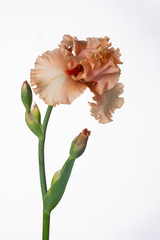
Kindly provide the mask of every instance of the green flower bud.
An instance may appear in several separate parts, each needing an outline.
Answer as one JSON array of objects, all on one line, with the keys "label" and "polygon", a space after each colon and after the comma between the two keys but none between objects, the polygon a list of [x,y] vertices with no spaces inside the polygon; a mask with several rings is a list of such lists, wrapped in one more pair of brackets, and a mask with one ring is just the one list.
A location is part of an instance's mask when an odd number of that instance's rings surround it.
[{"label": "green flower bud", "polygon": [[59,171],[56,171],[53,177],[51,183],[51,187],[60,177],[60,171],[62,170],[57,170]]},{"label": "green flower bud", "polygon": [[30,114],[32,113],[26,112],[25,117],[26,122],[31,131],[39,138],[42,138],[43,137],[43,133],[42,128],[35,118]]},{"label": "green flower bud", "polygon": [[27,81],[24,81],[24,82],[21,89],[21,98],[23,103],[25,107],[27,112],[30,112],[30,110],[32,102],[32,91],[30,86]]},{"label": "green flower bud", "polygon": [[37,120],[40,125],[41,123],[41,114],[39,109],[37,105],[38,104],[34,104],[31,110],[31,113],[33,117]]},{"label": "green flower bud", "polygon": [[44,208],[47,212],[51,212],[57,205],[61,199],[63,195],[65,190],[72,171],[72,169],[74,165],[75,159],[79,157],[84,151],[87,143],[88,137],[90,135],[90,131],[89,131],[86,129],[84,129],[73,141],[71,145],[70,154],[69,158],[67,160],[64,164],[61,170],[56,172],[53,177],[52,179],[51,186],[47,192],[43,200]]},{"label": "green flower bud", "polygon": [[82,155],[85,149],[87,144],[88,138],[89,137],[91,132],[86,129],[84,129],[72,142],[70,150],[70,156],[74,158],[77,158]]}]

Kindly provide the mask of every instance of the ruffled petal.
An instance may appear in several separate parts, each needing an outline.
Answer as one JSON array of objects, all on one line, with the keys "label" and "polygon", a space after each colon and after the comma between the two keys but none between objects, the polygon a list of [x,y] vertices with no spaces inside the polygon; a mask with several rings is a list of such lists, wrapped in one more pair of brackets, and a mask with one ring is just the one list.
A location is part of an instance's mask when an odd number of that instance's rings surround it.
[{"label": "ruffled petal", "polygon": [[73,50],[75,54],[75,56],[78,56],[82,50],[86,48],[87,42],[85,41],[80,41],[76,38],[78,37],[73,37],[69,35],[64,35],[62,40],[60,44],[60,47],[66,49],[70,50],[71,51]]},{"label": "ruffled petal", "polygon": [[89,83],[88,85],[91,91],[98,94],[102,95],[104,91],[112,89],[119,80],[120,72],[120,70],[118,66],[114,65],[112,60],[109,61],[109,62],[97,68],[95,66],[94,70],[89,73],[86,80],[85,81]]},{"label": "ruffled petal", "polygon": [[68,73],[67,74],[66,63],[69,58],[73,56],[72,53],[65,49],[54,49],[56,50],[46,52],[41,56],[39,56],[36,60],[34,69],[31,70],[31,85],[32,87],[36,86],[33,89],[36,94],[39,94],[40,98],[44,100],[46,104],[54,106],[57,104],[69,104],[80,95],[84,92],[86,86],[83,82],[74,81]]},{"label": "ruffled petal", "polygon": [[69,70],[76,69],[74,70],[81,69],[78,73],[73,75],[72,78],[76,81],[82,80],[87,84],[91,91],[97,94],[102,95],[104,91],[112,89],[119,80],[120,73],[120,69],[118,64],[122,63],[120,60],[120,53],[119,49],[114,49],[109,42],[109,37],[99,38],[87,38],[87,44],[85,48],[85,44],[82,48],[76,47],[81,44],[76,37],[72,37],[69,35],[64,35],[63,39],[60,46],[64,48],[70,49],[70,47],[76,49],[80,49],[76,52],[77,56],[77,61],[70,61],[70,66],[68,65]]},{"label": "ruffled petal", "polygon": [[113,48],[111,49],[113,54],[112,55],[113,59],[115,64],[123,64],[123,62],[121,62],[120,57],[121,55],[120,50],[118,47],[116,50]]},{"label": "ruffled petal", "polygon": [[96,118],[95,119],[99,121],[99,123],[104,123],[102,124],[108,123],[112,121],[112,115],[117,108],[121,108],[124,102],[124,98],[120,98],[119,95],[121,95],[123,92],[123,87],[124,87],[122,83],[118,83],[110,90],[106,91],[101,95],[95,95],[92,99],[98,103],[89,103],[89,104],[91,107],[91,115]]},{"label": "ruffled petal", "polygon": [[101,38],[97,38],[93,37],[91,38],[87,38],[87,48],[94,49],[96,49],[100,47],[103,48],[107,48],[111,46],[111,42],[110,44],[109,41],[110,39],[107,37]]},{"label": "ruffled petal", "polygon": [[81,52],[80,57],[83,58],[83,57],[87,60],[83,63],[80,64],[84,65],[84,72],[85,73],[84,77],[84,81],[87,83],[90,90],[96,93],[101,95],[104,91],[112,89],[119,80],[120,73],[120,69],[116,62],[115,61],[113,55],[112,50],[100,50],[94,51],[94,52],[89,49],[85,49],[85,50]]}]

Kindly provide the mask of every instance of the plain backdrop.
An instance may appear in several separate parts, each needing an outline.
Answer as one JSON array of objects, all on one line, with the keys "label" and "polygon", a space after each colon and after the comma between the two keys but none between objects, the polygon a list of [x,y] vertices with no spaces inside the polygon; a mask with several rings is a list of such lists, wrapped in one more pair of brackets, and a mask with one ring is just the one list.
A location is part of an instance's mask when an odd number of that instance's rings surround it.
[{"label": "plain backdrop", "polygon": [[[99,124],[90,114],[90,108],[87,102],[92,100],[92,95],[88,90],[71,105],[61,105],[54,108],[48,126],[45,152],[46,160],[47,183],[49,188],[53,173],[61,168],[68,155],[71,141],[84,127],[92,131],[85,153],[76,162],[63,199],[52,213],[51,222],[50,239],[59,240],[67,239],[72,240],[144,240],[160,240],[160,234],[160,105],[160,0],[137,0],[133,1],[125,0],[88,0],[75,1],[69,0],[27,0],[1,0],[0,5],[0,141],[0,240],[41,240],[42,203],[39,179],[37,143],[37,139],[26,126],[24,118],[25,111],[20,98],[20,90],[22,83],[30,78],[30,69],[34,67],[35,58],[47,50],[51,50],[57,47],[65,33],[83,39],[87,37],[101,37],[108,36],[115,48],[119,47],[122,54],[121,60],[125,63],[121,66],[122,73],[119,80],[125,85],[125,91],[123,95],[125,103],[122,109],[116,111],[113,117],[114,121],[105,125]],[[43,119],[47,107],[44,102],[34,95],[34,100],[41,110]]]}]

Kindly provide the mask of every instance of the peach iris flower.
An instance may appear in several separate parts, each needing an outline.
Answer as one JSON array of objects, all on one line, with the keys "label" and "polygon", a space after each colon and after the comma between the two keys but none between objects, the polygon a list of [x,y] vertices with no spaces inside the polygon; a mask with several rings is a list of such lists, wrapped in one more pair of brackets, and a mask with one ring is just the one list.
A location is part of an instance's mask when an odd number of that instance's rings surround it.
[{"label": "peach iris flower", "polygon": [[108,37],[102,38],[89,38],[85,41],[80,41],[75,37],[65,34],[58,48],[51,51],[47,51],[36,59],[35,66],[31,71],[31,84],[35,93],[39,95],[48,105],[56,106],[58,104],[71,104],[73,100],[82,94],[87,87],[94,93],[93,99],[96,103],[89,103],[91,107],[91,115],[95,117],[100,123],[107,123],[112,121],[112,115],[116,109],[122,107],[124,99],[119,97],[123,92],[123,83],[118,83],[120,74],[120,69],[118,65],[121,64],[119,49],[115,49],[112,47]]}]

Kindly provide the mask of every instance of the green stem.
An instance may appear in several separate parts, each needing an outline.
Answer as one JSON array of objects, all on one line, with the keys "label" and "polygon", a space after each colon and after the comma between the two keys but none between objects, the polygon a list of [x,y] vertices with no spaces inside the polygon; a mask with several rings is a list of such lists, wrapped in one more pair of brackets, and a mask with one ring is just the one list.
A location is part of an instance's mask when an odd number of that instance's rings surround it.
[{"label": "green stem", "polygon": [[50,115],[53,107],[52,106],[48,106],[45,116],[42,127],[44,135],[45,136],[41,139],[39,139],[39,166],[40,180],[42,196],[44,198],[45,195],[47,191],[47,186],[46,181],[45,170],[44,153],[45,138],[46,132],[47,127]]},{"label": "green stem", "polygon": [[44,119],[42,128],[44,133],[44,137],[45,139],[45,135],[47,126],[51,112],[53,107],[52,106],[48,106]]},{"label": "green stem", "polygon": [[[44,119],[42,127],[43,133],[43,138],[39,139],[39,167],[40,179],[41,189],[43,200],[47,192],[47,186],[46,182],[45,167],[44,150],[45,141],[46,131],[50,115],[53,107],[52,106],[48,106]],[[50,213],[46,212],[48,211],[43,210],[43,240],[49,240],[49,233],[50,217]]]},{"label": "green stem", "polygon": [[46,212],[48,211],[43,210],[43,240],[49,240],[49,234],[50,220],[50,213]]},{"label": "green stem", "polygon": [[47,191],[46,178],[45,174],[45,170],[44,155],[44,144],[45,140],[39,140],[39,165],[40,181],[41,187],[42,197],[44,198],[45,195]]}]

